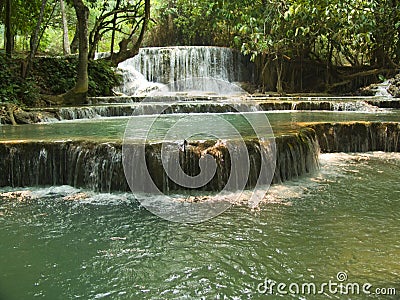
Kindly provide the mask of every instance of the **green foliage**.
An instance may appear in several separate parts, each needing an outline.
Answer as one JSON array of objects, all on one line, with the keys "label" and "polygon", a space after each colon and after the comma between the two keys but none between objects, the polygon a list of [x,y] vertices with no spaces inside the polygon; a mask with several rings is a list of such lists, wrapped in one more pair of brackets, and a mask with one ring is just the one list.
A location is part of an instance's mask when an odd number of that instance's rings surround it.
[{"label": "green foliage", "polygon": [[[37,58],[34,63],[34,70],[33,72],[37,83],[40,87],[43,93],[55,95],[65,93],[75,85],[76,79],[78,60],[74,57],[62,58],[52,57],[47,57],[43,58]],[[120,84],[121,78],[110,66],[109,61],[90,61],[88,70],[89,74],[89,87],[88,96],[108,96],[112,95],[112,88]]]},{"label": "green foliage", "polygon": [[24,80],[19,76],[20,68],[20,61],[9,60],[2,55],[0,55],[0,64],[3,68],[0,68],[0,102],[5,102],[10,103],[31,105],[37,100],[39,95],[38,90],[34,82],[31,78]]},{"label": "green foliage", "polygon": [[110,62],[103,60],[98,60],[94,61],[90,61],[88,70],[89,72],[89,96],[112,96],[112,88],[121,84],[122,80],[121,75],[117,74],[114,69],[110,66]]},{"label": "green foliage", "polygon": [[174,15],[174,20],[177,31],[178,43],[181,44],[204,45],[208,45],[212,42],[214,34],[213,31],[214,28],[213,11],[215,3],[212,1],[202,0],[194,2],[194,1],[177,0],[176,7],[170,10]]},{"label": "green foliage", "polygon": [[[312,59],[329,69],[333,66],[341,66],[395,68],[400,65],[400,1],[386,0],[231,0],[152,0],[152,16],[154,20],[147,41],[148,45],[213,45],[234,47],[249,55],[254,59],[261,56],[275,61]],[[3,101],[22,101],[26,103],[34,101],[38,86],[41,93],[56,94],[64,93],[74,85],[76,76],[76,59],[70,58],[37,59],[31,79],[23,80],[19,78],[20,62],[6,62],[9,66],[0,70],[0,96]],[[89,26],[91,55],[96,51],[109,51],[111,43],[111,32],[116,29],[115,51],[118,47],[118,41],[128,36],[134,37],[143,16],[143,0],[83,0],[90,10]],[[26,51],[29,47],[29,40],[37,23],[42,0],[12,0],[12,28],[15,35],[16,50]],[[62,54],[62,32],[59,0],[48,0],[42,25],[39,50],[47,53]],[[118,83],[119,79],[105,62],[90,62],[89,95],[110,95],[112,87]],[[72,0],[66,0],[69,26],[71,38],[75,30],[76,18]],[[5,2],[0,0],[0,25],[5,25],[5,13],[1,6]],[[0,40],[4,40],[4,27],[0,26]],[[116,13],[120,21],[112,22]]]},{"label": "green foliage", "polygon": [[332,63],[345,65],[350,64],[354,66],[377,63],[377,65],[384,66],[389,62],[377,62],[377,49],[382,48],[386,57],[400,62],[397,52],[400,32],[395,24],[400,20],[400,4],[392,1],[340,0],[327,1],[323,0],[292,0],[283,2],[275,1],[256,1],[250,10],[243,17],[236,31],[236,40],[240,40],[243,52],[255,54],[264,53],[281,53],[291,56],[309,56]]},{"label": "green foliage", "polygon": [[[331,64],[360,66],[365,65],[392,66],[400,63],[400,2],[389,0],[290,0],[286,1],[246,0],[165,0],[152,0],[152,16],[155,21],[148,39],[148,44],[159,45],[215,45],[235,47],[255,58],[258,54],[283,55],[290,57],[307,57]],[[27,50],[29,38],[33,31],[38,18],[41,0],[13,0],[12,20],[14,31],[20,38],[15,39],[23,50]],[[90,31],[97,26],[101,41],[93,39],[92,43],[98,43],[100,51],[109,51],[111,38],[109,22],[113,15],[109,15],[102,24],[96,24],[96,20],[113,10],[118,0],[84,0],[90,9]],[[43,29],[45,24],[49,26],[42,36],[40,50],[53,53],[62,53],[59,0],[49,0],[46,8]],[[117,41],[131,31],[140,17],[128,16],[127,12],[125,21],[118,24]],[[71,0],[69,0],[67,9],[70,31],[74,32],[76,19]],[[142,1],[120,0],[120,7],[131,8]],[[0,15],[0,24],[4,22],[4,10]]]},{"label": "green foliage", "polygon": [[[12,9],[12,23],[14,28],[14,32],[23,36],[32,34],[36,25],[39,14],[41,4],[41,0],[28,0],[30,1],[22,0],[13,0],[11,5]],[[52,17],[54,5],[59,1],[56,0],[49,0],[45,10],[44,20],[48,20]],[[2,21],[4,16],[3,15],[1,19]]]},{"label": "green foliage", "polygon": [[73,87],[75,83],[76,79],[75,80],[77,69],[77,59],[71,57],[67,58],[47,57],[41,57],[34,60],[34,65],[33,74],[42,92],[42,93],[55,95],[64,93]]},{"label": "green foliage", "polygon": [[[388,0],[379,1],[375,0],[290,0],[286,1],[246,0],[201,0],[197,1],[187,0],[171,0],[156,3],[159,26],[156,33],[162,35],[166,43],[173,44],[196,45],[203,44],[228,46],[235,47],[254,58],[260,54],[286,56],[290,58],[304,57],[313,59],[330,64],[359,66],[366,65],[375,65],[379,67],[392,66],[400,63],[400,2]],[[159,45],[164,43],[158,39],[152,38]],[[176,37],[172,40],[168,37]]]},{"label": "green foliage", "polygon": [[196,1],[180,0],[171,0],[167,1],[154,1],[152,6],[153,10],[153,16],[156,15],[156,25],[151,30],[149,39],[153,44],[164,45],[212,45],[217,44],[220,37],[220,33],[218,23],[220,19],[218,15],[218,10],[222,1],[218,1],[200,0]]},{"label": "green foliage", "polygon": [[[94,58],[95,51],[99,51],[99,46],[103,46],[104,51],[110,51],[114,32],[114,40],[113,51],[116,52],[116,45],[118,45],[120,41],[127,38],[131,39],[133,36],[138,37],[141,30],[140,24],[142,24],[145,11],[145,0],[107,0],[105,1],[93,1],[89,4],[90,12],[90,24],[91,22],[89,37],[89,57]],[[105,48],[105,50],[104,46],[109,46]]]},{"label": "green foliage", "polygon": [[[14,103],[19,105],[34,106],[36,102],[40,97],[40,94],[56,95],[64,93],[74,86],[76,78],[77,58],[37,58],[34,62],[34,68],[31,78],[22,79],[20,75],[21,65],[21,60],[11,60],[6,58],[0,54],[0,63],[3,67],[0,70],[0,102]],[[121,83],[121,76],[116,74],[107,61],[92,61],[89,65],[89,96],[107,96],[112,95],[112,88]]]}]

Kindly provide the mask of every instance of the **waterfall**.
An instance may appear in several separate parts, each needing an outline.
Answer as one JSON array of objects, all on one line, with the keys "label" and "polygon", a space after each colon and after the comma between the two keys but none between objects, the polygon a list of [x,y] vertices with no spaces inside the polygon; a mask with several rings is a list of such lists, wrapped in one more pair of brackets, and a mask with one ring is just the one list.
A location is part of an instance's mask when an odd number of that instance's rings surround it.
[{"label": "waterfall", "polygon": [[313,172],[319,168],[319,157],[320,149],[315,131],[309,128],[307,128],[300,131],[298,134],[281,136],[276,139],[277,151],[277,160],[275,174],[273,183],[279,183]]},{"label": "waterfall", "polygon": [[[0,142],[0,170],[0,186],[22,186],[67,185],[86,188],[101,192],[124,191],[129,190],[124,171],[122,160],[122,143],[102,143],[79,141],[41,142]],[[293,179],[318,169],[318,157],[320,152],[360,152],[375,151],[400,152],[400,124],[388,122],[354,122],[352,123],[326,123],[310,124],[296,133],[276,137],[276,166],[272,182],[277,183]],[[230,176],[233,176],[233,182],[242,182],[243,173],[238,170],[231,175],[231,160],[227,144],[216,141],[193,141],[182,151],[179,143],[171,143],[168,147],[174,147],[179,153],[179,163],[186,174],[193,176],[199,173],[199,160],[204,152],[213,156],[217,166],[215,176],[199,190],[219,191],[225,187]],[[162,143],[152,143],[145,146],[146,167],[157,187],[164,192],[171,192],[183,189],[167,176],[161,158]],[[252,189],[259,178],[262,153],[271,151],[266,144],[262,144],[257,140],[245,140],[250,165],[246,187]],[[143,171],[133,165],[143,156],[133,145],[132,149],[132,172],[136,172],[134,178],[139,178]],[[167,164],[176,162],[167,157]],[[235,147],[234,141],[230,142],[231,146]]]},{"label": "waterfall", "polygon": [[[162,113],[163,114],[199,113],[222,113],[244,111],[256,111],[257,107],[256,105],[241,103],[211,103],[206,102],[202,103],[184,102],[171,104],[163,103],[146,103],[146,102],[140,105],[129,104],[125,105],[109,105],[80,107],[69,107],[61,108],[58,110],[53,110],[54,116],[55,114],[54,120],[65,120],[88,119],[103,117],[129,117],[133,115],[149,115]],[[43,121],[49,121],[47,118]]]},{"label": "waterfall", "polygon": [[[67,141],[65,142],[23,142],[19,143],[7,142],[0,142],[0,155],[4,158],[0,162],[0,167],[3,171],[0,175],[0,186],[21,186],[70,185],[76,187],[82,187],[102,192],[125,191],[129,190],[124,171],[122,159],[122,145],[118,143],[101,143],[77,141]],[[229,153],[228,146],[241,152],[240,147],[235,148],[235,141],[227,141],[226,144],[215,141],[195,141],[188,144],[184,152],[178,143],[172,143],[167,147],[174,147],[179,154],[179,163],[185,173],[192,176],[199,173],[199,161],[204,153],[211,155],[216,162],[217,167],[214,177],[205,185],[198,189],[209,191],[220,191],[231,181],[230,190],[241,189],[234,184],[243,182],[243,176],[247,176],[246,188],[253,188],[259,179],[261,162],[263,155],[272,151],[267,143],[262,144],[257,140],[250,140],[245,142],[249,158],[249,174],[243,174],[241,167],[231,174],[231,165],[236,156],[231,158]],[[280,182],[295,177],[300,176],[317,168],[318,152],[314,131],[309,129],[298,134],[277,138],[276,142],[281,152],[276,155],[280,158],[276,161],[276,173],[271,173],[274,169],[275,162],[270,161],[266,164],[268,172],[262,174],[274,178],[274,182]],[[156,186],[163,192],[171,192],[183,189],[169,178],[164,170],[161,155],[162,143],[152,143],[145,146],[146,167]],[[134,145],[128,150],[132,165],[129,169],[134,177],[139,180],[145,172],[136,166],[136,162],[142,158],[141,148]],[[177,164],[173,159],[167,156],[167,163]],[[268,182],[268,178],[261,178],[260,183]]]},{"label": "waterfall", "polygon": [[0,177],[0,186],[33,186],[56,185],[68,185],[76,187],[83,187],[97,191],[108,192],[119,190],[128,190],[121,164],[121,155],[120,146],[111,143],[99,144],[81,141],[83,142],[38,142],[0,143],[0,152],[3,158],[0,162],[0,167],[3,171]]},{"label": "waterfall", "polygon": [[[273,100],[264,102],[238,101],[232,101],[222,97],[210,98],[198,97],[193,97],[187,98],[184,102],[179,96],[174,97],[151,97],[151,102],[144,101],[140,105],[136,102],[103,104],[77,107],[59,107],[39,109],[32,110],[31,112],[36,114],[38,122],[53,122],[65,120],[90,119],[105,117],[129,117],[133,115],[141,115],[166,114],[195,113],[225,113],[243,111],[255,112],[260,110],[267,111],[286,110],[310,111],[314,110],[337,111],[346,111],[377,112],[384,111],[384,108],[400,108],[400,101],[390,100],[391,101],[379,100],[357,101],[300,101],[287,100],[277,101]],[[100,99],[97,101],[105,101],[108,99]],[[167,98],[169,101],[163,101]]]},{"label": "waterfall", "polygon": [[375,151],[396,152],[400,152],[400,124],[392,122],[353,122],[351,123],[322,123],[310,125],[316,132],[321,151],[326,153],[335,152],[360,152]]},{"label": "waterfall", "polygon": [[375,96],[382,97],[391,98],[393,97],[389,92],[388,90],[391,83],[390,80],[387,80],[379,84],[376,84],[375,87]]},{"label": "waterfall", "polygon": [[[381,109],[375,105],[375,103],[362,100],[340,101],[326,99],[328,100],[315,100],[309,101],[305,100],[301,101],[297,100],[284,100],[264,102],[259,103],[260,108],[265,111],[280,110],[309,110],[307,111],[315,110],[319,111],[323,110],[328,111],[349,111],[368,112],[372,112],[381,111]],[[388,107],[392,107],[398,103],[392,102]]]},{"label": "waterfall", "polygon": [[372,112],[379,111],[380,109],[370,104],[365,101],[350,101],[344,102],[345,101],[341,102],[333,103],[333,111],[359,111]]},{"label": "waterfall", "polygon": [[183,46],[179,47],[163,47],[141,48],[138,55],[119,64],[119,68],[123,71],[124,83],[119,91],[128,95],[133,95],[142,94],[161,87],[161,84],[168,85],[176,91],[180,91],[179,82],[186,79],[185,88],[190,90],[209,91],[215,91],[215,87],[210,87],[209,79],[213,79],[230,82],[252,81],[251,63],[241,54],[237,51],[228,48],[204,46]]}]

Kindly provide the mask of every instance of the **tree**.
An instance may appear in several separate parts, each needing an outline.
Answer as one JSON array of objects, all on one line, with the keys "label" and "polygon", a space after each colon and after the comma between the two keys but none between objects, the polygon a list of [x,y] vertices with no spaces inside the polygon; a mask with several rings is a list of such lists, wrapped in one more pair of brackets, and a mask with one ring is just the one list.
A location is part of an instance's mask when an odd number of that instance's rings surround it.
[{"label": "tree", "polygon": [[5,0],[0,0],[0,15],[4,14],[3,13],[4,6],[5,2]]},{"label": "tree", "polygon": [[[92,30],[89,36],[89,42],[90,46],[89,51],[89,57],[93,60],[98,45],[104,36],[111,31],[111,55],[110,59],[113,65],[118,65],[118,63],[136,55],[143,40],[150,18],[150,0],[127,1],[117,0],[114,6],[105,1],[100,9],[100,13],[96,20]],[[114,47],[116,32],[117,32],[124,36],[119,43],[120,50],[116,53],[114,51]]]},{"label": "tree", "polygon": [[[372,48],[371,63],[377,67],[398,67],[400,48],[399,44],[400,40],[400,2],[395,0],[385,0],[383,1],[373,1],[370,7],[371,9],[371,15],[370,22],[374,25],[371,31],[372,35],[371,34]],[[395,61],[397,57],[397,64]]]},{"label": "tree", "polygon": [[[151,5],[150,0],[145,0],[144,5],[144,13],[141,19],[135,23],[135,25],[133,29],[127,38],[122,39],[119,44],[119,52],[112,56],[111,61],[113,65],[117,66],[119,63],[137,55],[140,47],[143,41],[144,37],[148,24],[150,20],[150,7]],[[139,35],[135,42],[134,35],[136,30],[141,27]]]},{"label": "tree", "polygon": [[79,56],[78,61],[77,80],[75,86],[71,90],[64,94],[59,96],[59,98],[63,103],[68,104],[77,105],[85,103],[88,90],[88,25],[89,11],[88,7],[84,4],[82,0],[73,0],[73,5],[75,9],[79,28]]},{"label": "tree", "polygon": [[157,15],[156,25],[151,33],[150,40],[153,40],[155,44],[160,45],[216,45],[219,41],[221,46],[227,44],[221,44],[221,27],[219,23],[225,21],[219,13],[223,6],[229,6],[229,1],[216,0],[218,1],[202,0],[195,1],[183,0],[169,0],[167,1],[159,1],[156,5]]},{"label": "tree", "polygon": [[[112,59],[114,54],[115,36],[117,28],[117,26],[118,14],[116,13],[115,12],[112,21],[112,31],[111,44],[110,51],[111,55],[111,59]],[[121,0],[117,0],[115,7],[116,11],[117,10],[119,9],[121,4]]]},{"label": "tree", "polygon": [[60,0],[60,8],[62,17],[63,31],[63,51],[64,55],[68,55],[71,54],[69,39],[68,34],[68,27],[67,16],[66,16],[64,0]]},{"label": "tree", "polygon": [[5,44],[6,51],[6,55],[11,58],[13,50],[13,46],[14,38],[12,30],[11,17],[12,11],[11,0],[5,0],[5,40],[6,46]]},{"label": "tree", "polygon": [[30,50],[29,54],[27,58],[26,64],[22,72],[22,77],[25,78],[29,73],[32,67],[32,63],[37,51],[39,44],[39,38],[41,25],[43,21],[45,9],[47,2],[47,0],[42,0],[42,1],[39,18],[38,18],[35,30],[30,39]]},{"label": "tree", "polygon": [[74,54],[78,53],[79,41],[79,26],[78,22],[76,22],[75,27],[75,31],[73,39],[70,45],[70,52]]},{"label": "tree", "polygon": [[[61,102],[67,104],[77,105],[85,103],[88,89],[88,71],[89,49],[88,23],[89,13],[89,8],[84,4],[82,0],[73,0],[73,5],[77,14],[79,45],[79,55],[77,81],[74,87],[66,93],[58,97],[60,103]],[[147,25],[150,19],[150,0],[144,0],[144,12],[142,18],[134,23],[135,24],[128,37],[124,39],[120,42],[120,50],[112,58],[112,62],[115,66],[120,62],[132,57],[138,53],[140,45],[143,40]],[[136,41],[133,41],[134,34],[141,25],[141,29]],[[109,16],[113,16],[118,12],[115,12]],[[95,48],[92,43],[91,47]],[[128,44],[132,44],[131,48]]]}]

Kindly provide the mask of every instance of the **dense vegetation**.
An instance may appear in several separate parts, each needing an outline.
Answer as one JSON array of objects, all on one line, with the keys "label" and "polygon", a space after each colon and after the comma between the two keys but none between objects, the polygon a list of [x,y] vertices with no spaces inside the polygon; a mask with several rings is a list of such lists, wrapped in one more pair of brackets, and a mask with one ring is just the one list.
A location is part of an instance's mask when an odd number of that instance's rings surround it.
[{"label": "dense vegetation", "polygon": [[250,54],[254,57],[259,54],[286,55],[290,58],[304,56],[332,64],[349,64],[353,66],[372,65],[380,67],[393,66],[399,62],[400,50],[399,40],[400,36],[400,2],[393,0],[312,0],[292,0],[288,1],[248,0],[213,1],[207,0],[192,1],[184,0],[169,0],[160,7],[159,28],[173,28],[173,34],[169,33],[166,41],[160,39],[159,43],[207,45],[215,45],[236,47],[240,49],[246,54]]},{"label": "dense vegetation", "polygon": [[[49,104],[44,100],[48,100],[50,95],[63,94],[72,88],[76,82],[76,75],[78,62],[76,57],[70,57],[63,59],[53,57],[40,57],[35,59],[31,76],[23,79],[20,74],[21,65],[21,61],[17,59],[9,59],[0,55],[0,63],[2,67],[0,70],[0,98],[1,102],[8,102],[20,105],[33,106]],[[121,78],[110,66],[108,61],[90,61],[88,71],[89,87],[87,95],[91,97],[100,96],[109,96],[113,95],[112,88],[120,84]]]},{"label": "dense vegetation", "polygon": [[[303,79],[317,73],[323,87],[340,86],[355,80],[361,85],[383,77],[398,68],[400,60],[400,1],[390,0],[293,0],[285,1],[253,0],[232,0],[228,1],[218,0],[213,1],[207,0],[192,1],[184,0],[170,0],[163,3],[160,9],[159,22],[151,33],[151,41],[156,44],[197,45],[214,45],[234,47],[251,56],[257,63],[259,71],[260,81],[267,89],[288,90],[293,89],[302,90]],[[318,82],[313,82],[318,78],[312,77],[311,81],[314,88]]]},{"label": "dense vegetation", "polygon": [[28,105],[30,105],[37,100],[39,91],[35,83],[31,80],[27,80],[23,79],[20,75],[20,65],[17,61],[6,58],[0,55],[0,66],[1,64],[0,73],[0,102],[9,102],[13,103],[18,104],[22,102]]},{"label": "dense vegetation", "polygon": [[[34,72],[35,58],[38,52],[42,51],[47,37],[51,40],[62,38],[62,46],[53,54],[61,53],[65,56],[78,51],[78,56],[75,76],[66,78],[58,78],[62,81],[75,81],[74,86],[64,93],[52,98],[52,102],[66,104],[84,104],[87,96],[96,85],[89,75],[88,70],[90,65],[89,61],[94,59],[95,53],[100,47],[102,40],[109,40],[110,49],[112,54],[108,59],[109,63],[108,67],[115,66],[120,62],[137,54],[150,19],[150,0],[139,1],[118,0],[114,1],[76,0],[33,0],[28,2],[20,0],[0,0],[0,11],[2,19],[5,50],[6,57],[10,59],[15,55],[17,50],[25,50],[24,57],[21,61],[20,76],[27,82]],[[69,35],[71,24],[68,20],[72,20],[74,36],[71,43]],[[104,76],[110,72],[104,69],[108,66],[103,64]],[[56,21],[56,15],[61,16],[62,23]],[[114,51],[118,42],[119,50]],[[68,15],[68,11],[76,13]],[[106,91],[111,90],[107,86]]]},{"label": "dense vegetation", "polygon": [[[1,80],[0,93],[1,100],[18,101],[38,97],[38,92],[65,93],[73,84],[80,85],[74,92],[86,96],[89,88],[89,94],[109,93],[109,87],[99,90],[85,72],[96,51],[111,51],[110,66],[136,54],[140,45],[151,46],[180,45],[215,45],[235,48],[247,55],[257,63],[258,83],[266,90],[288,91],[329,90],[352,88],[378,80],[396,72],[400,62],[400,2],[393,0],[292,0],[286,1],[264,0],[166,0],[101,0],[0,0],[0,42],[4,47],[1,63],[9,66],[0,71]],[[48,84],[53,88],[43,88],[43,82],[37,79],[41,64],[34,63],[37,53],[49,55],[66,55],[79,52],[78,64],[62,75],[59,70],[70,67],[69,62],[62,66],[62,62],[51,60],[54,65],[52,80],[61,80]],[[109,69],[103,74],[111,74]]]}]

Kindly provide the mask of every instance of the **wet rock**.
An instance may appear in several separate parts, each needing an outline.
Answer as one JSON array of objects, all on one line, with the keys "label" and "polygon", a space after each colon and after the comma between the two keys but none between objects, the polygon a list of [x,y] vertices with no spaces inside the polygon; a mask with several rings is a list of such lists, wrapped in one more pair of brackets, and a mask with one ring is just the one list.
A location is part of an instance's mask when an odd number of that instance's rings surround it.
[{"label": "wet rock", "polygon": [[377,88],[377,84],[371,84],[371,85],[364,87],[360,88],[357,92],[356,94],[360,96],[375,96],[377,92],[378,86]]},{"label": "wet rock", "polygon": [[80,192],[82,193],[78,193],[71,195],[70,195],[63,197],[63,200],[68,201],[76,201],[83,200],[89,198],[89,195],[86,193]]},{"label": "wet rock", "polygon": [[7,111],[4,106],[0,108],[0,124],[11,124],[11,121]]},{"label": "wet rock", "polygon": [[35,199],[35,197],[32,193],[31,191],[11,191],[13,192],[8,192],[0,193],[0,197],[2,198],[6,198],[11,200],[15,200],[21,202],[28,201],[34,199]]},{"label": "wet rock", "polygon": [[60,118],[57,116],[57,112],[55,111],[37,110],[23,109],[14,104],[7,103],[0,106],[0,124],[10,124],[14,125],[21,124],[30,124],[49,121],[50,120],[55,120]]},{"label": "wet rock", "polygon": [[400,145],[398,142],[400,135],[400,124],[396,122],[350,122],[348,123],[324,123],[310,124],[307,126],[314,129],[317,135],[319,144],[322,152],[324,153],[345,152],[364,152],[373,151],[396,152],[400,152]]},{"label": "wet rock", "polygon": [[36,115],[32,113],[24,111],[23,109],[19,108],[18,108],[14,110],[14,115],[15,121],[19,124],[30,124],[38,122]]},{"label": "wet rock", "polygon": [[11,103],[4,103],[0,108],[0,118],[1,124],[11,124],[15,125],[17,124],[14,117],[14,112],[16,108],[17,110],[17,106]]},{"label": "wet rock", "polygon": [[236,82],[237,85],[241,88],[247,92],[251,94],[255,94],[255,93],[259,92],[259,89],[257,85],[251,82]]},{"label": "wet rock", "polygon": [[388,92],[394,97],[396,98],[400,98],[400,74],[397,74],[395,77],[390,80],[390,84],[388,88]]}]

